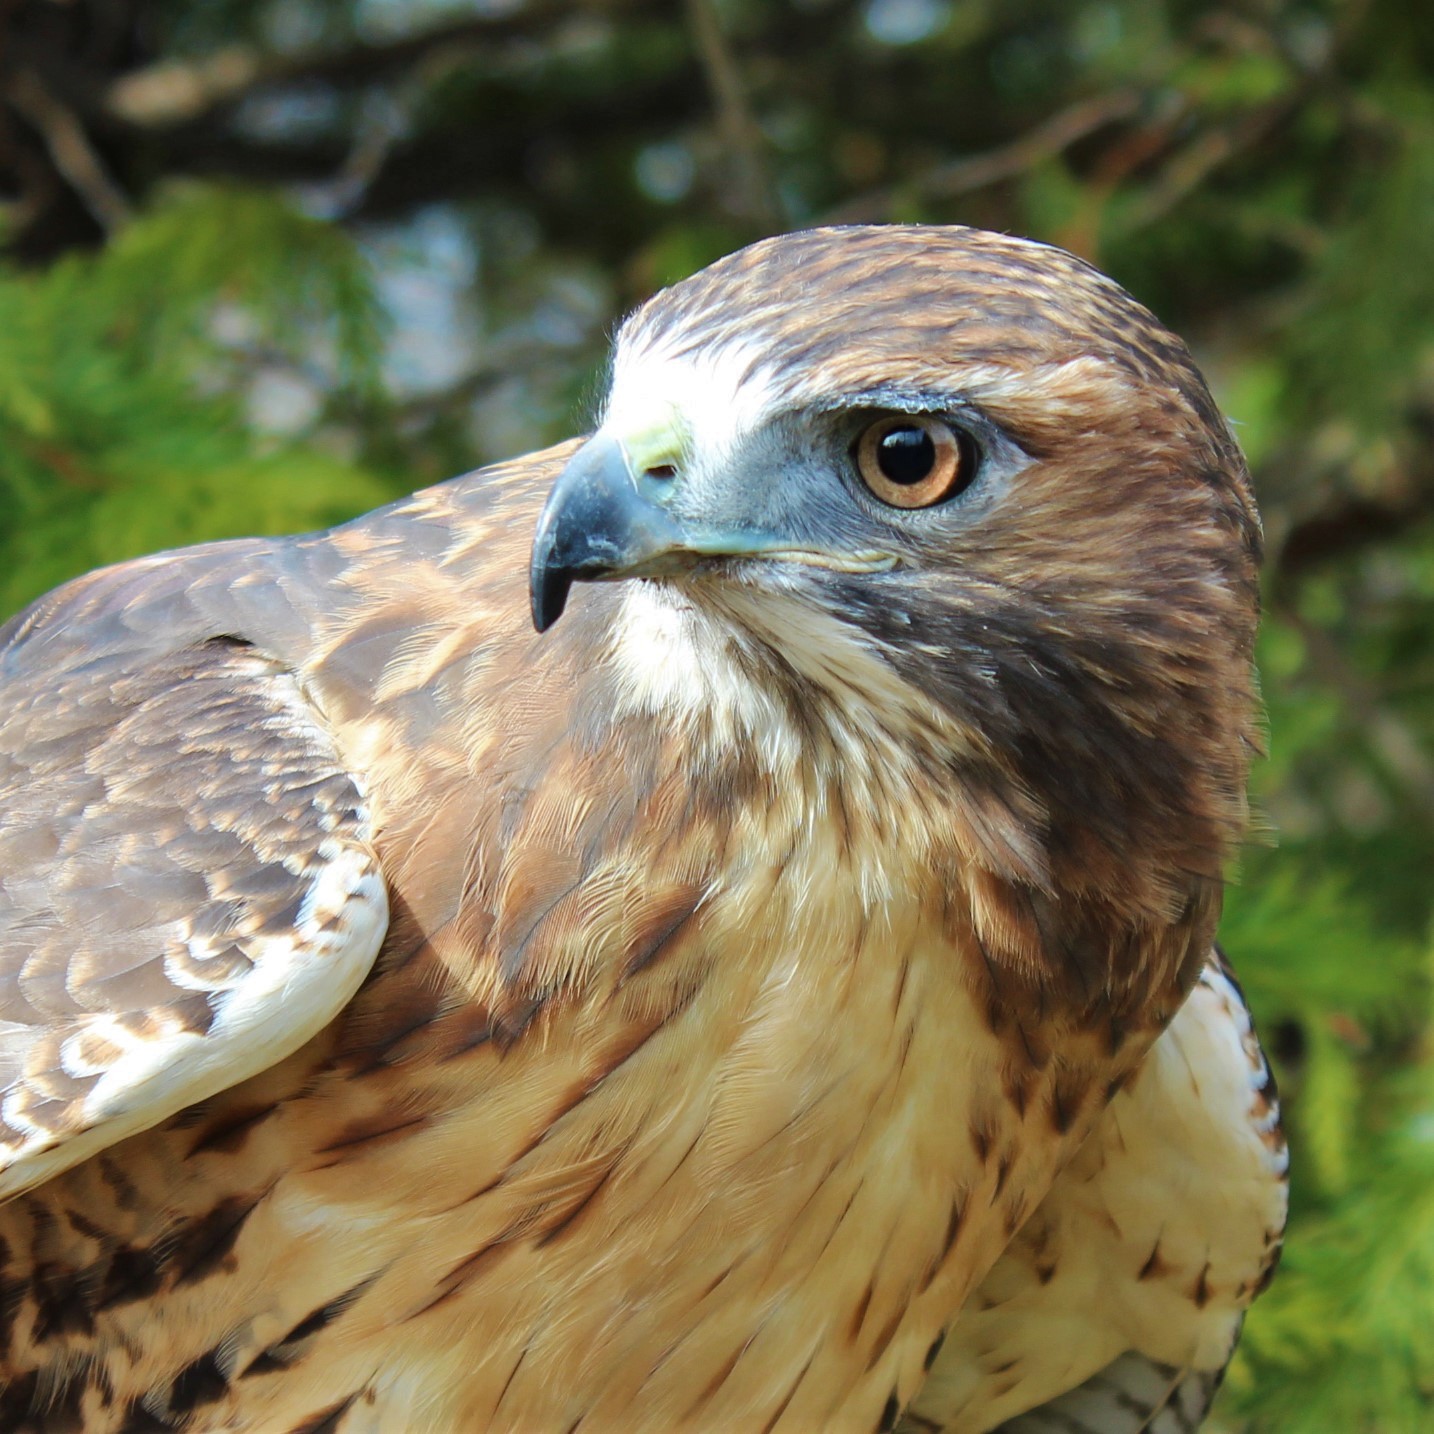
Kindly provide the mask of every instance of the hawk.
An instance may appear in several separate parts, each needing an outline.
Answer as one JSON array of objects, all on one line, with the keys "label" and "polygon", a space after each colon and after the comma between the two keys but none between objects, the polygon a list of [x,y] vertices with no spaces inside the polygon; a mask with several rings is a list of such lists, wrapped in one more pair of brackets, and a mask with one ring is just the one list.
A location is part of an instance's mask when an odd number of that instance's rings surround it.
[{"label": "hawk", "polygon": [[324,534],[199,546],[86,575],[0,628],[0,1423],[5,1429],[335,1431],[987,1428],[1042,1413],[1106,1431],[1198,1419],[1283,1228],[1283,1158],[1272,1091],[1238,991],[1213,950],[1225,863],[1242,836],[1257,715],[1251,666],[1260,530],[1243,459],[1183,346],[1114,283],[1061,250],[964,228],[848,227],[762,241],[652,298],[620,330],[603,417],[592,435],[431,489]]}]

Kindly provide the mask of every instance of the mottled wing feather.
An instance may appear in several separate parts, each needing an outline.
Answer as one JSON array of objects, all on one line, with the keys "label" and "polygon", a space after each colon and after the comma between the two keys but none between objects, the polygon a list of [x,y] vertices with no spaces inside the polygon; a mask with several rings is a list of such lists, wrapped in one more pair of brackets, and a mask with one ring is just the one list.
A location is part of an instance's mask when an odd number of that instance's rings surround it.
[{"label": "mottled wing feather", "polygon": [[330,737],[290,671],[245,644],[227,638],[166,651],[100,643],[87,652],[82,624],[40,662],[11,634],[0,656],[0,1089],[0,1198],[25,1190],[111,1144],[270,1066],[324,1027],[356,991],[376,956],[387,922],[387,902],[360,786],[339,761]]},{"label": "mottled wing feather", "polygon": [[1072,1391],[1000,1426],[997,1434],[1197,1434],[1220,1383],[1220,1371],[1181,1371],[1132,1352],[1123,1356]]},{"label": "mottled wing feather", "polygon": [[1238,985],[1219,952],[1213,952],[1186,1004],[975,1294],[951,1330],[902,1428],[978,1434],[986,1430],[1177,1434],[1197,1426],[1235,1346],[1245,1311],[1270,1278],[1279,1253],[1287,1207],[1287,1158],[1273,1082]]}]

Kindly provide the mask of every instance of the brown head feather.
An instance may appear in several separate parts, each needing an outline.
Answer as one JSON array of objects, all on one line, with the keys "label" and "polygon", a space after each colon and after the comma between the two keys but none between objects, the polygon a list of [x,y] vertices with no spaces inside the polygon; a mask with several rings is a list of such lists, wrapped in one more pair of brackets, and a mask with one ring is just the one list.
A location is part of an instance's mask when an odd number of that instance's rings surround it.
[{"label": "brown head feather", "polygon": [[[960,887],[974,862],[993,897],[978,925],[993,962],[1087,1000],[1137,1006],[1175,977],[1182,992],[1194,978],[1218,913],[1221,874],[1244,830],[1246,763],[1259,742],[1252,661],[1261,537],[1246,466],[1184,344],[1111,280],[1063,251],[982,231],[892,227],[821,230],[762,241],[661,294],[629,320],[620,338],[617,379],[733,354],[734,388],[762,395],[753,430],[778,413],[872,403],[872,394],[926,408],[957,407],[989,424],[1023,456],[1018,472],[958,523],[907,522],[896,539],[903,557],[896,573],[848,576],[807,569],[756,600],[724,577],[682,584],[683,597],[748,631],[747,660],[800,711],[829,708],[821,675],[793,638],[790,595],[835,619],[822,640],[840,642],[843,628],[938,709],[965,739],[947,746],[923,738],[928,781],[952,820],[951,881]],[[1166,949],[1157,932],[1179,927],[1178,949]]]}]

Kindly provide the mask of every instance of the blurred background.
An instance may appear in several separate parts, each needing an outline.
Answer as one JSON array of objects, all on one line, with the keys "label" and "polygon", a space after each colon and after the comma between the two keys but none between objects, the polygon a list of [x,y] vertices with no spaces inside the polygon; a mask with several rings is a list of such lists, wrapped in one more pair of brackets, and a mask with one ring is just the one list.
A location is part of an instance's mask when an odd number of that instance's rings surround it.
[{"label": "blurred background", "polygon": [[1224,938],[1256,1009],[1284,1091],[1294,1150],[1294,1214],[1283,1272],[1253,1314],[1218,1410],[1224,1431],[1434,1430],[1434,1049],[1430,1040],[1430,869],[1434,848],[1434,3],[1414,0],[595,0],[0,0],[0,616],[76,571],[141,552],[205,538],[323,526],[419,486],[568,435],[589,420],[614,320],[658,286],[763,233],[829,220],[963,221],[1064,244],[1110,272],[1189,339],[1251,458],[1270,538],[1262,660],[1271,752],[1256,776],[1263,823],[1231,892]]}]

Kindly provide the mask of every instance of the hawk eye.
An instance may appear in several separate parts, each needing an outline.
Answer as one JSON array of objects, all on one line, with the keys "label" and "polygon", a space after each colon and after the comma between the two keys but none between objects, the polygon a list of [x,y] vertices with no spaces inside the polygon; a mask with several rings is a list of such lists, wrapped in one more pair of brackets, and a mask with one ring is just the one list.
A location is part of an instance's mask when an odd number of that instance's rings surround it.
[{"label": "hawk eye", "polygon": [[869,425],[858,438],[855,454],[860,477],[872,494],[884,503],[903,509],[928,508],[963,491],[975,478],[976,460],[969,437],[942,421],[925,415],[889,415]]}]

